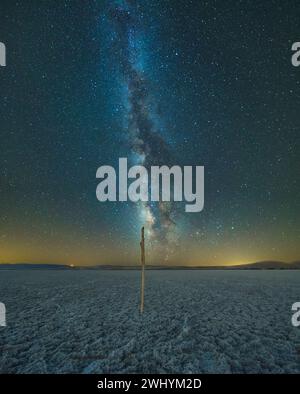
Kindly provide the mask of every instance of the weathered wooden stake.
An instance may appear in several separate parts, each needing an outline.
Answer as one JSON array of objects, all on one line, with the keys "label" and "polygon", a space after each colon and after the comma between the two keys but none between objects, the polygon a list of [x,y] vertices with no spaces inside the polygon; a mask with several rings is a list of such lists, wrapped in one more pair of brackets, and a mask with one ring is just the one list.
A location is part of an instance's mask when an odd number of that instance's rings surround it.
[{"label": "weathered wooden stake", "polygon": [[141,274],[141,298],[140,309],[140,313],[143,313],[144,309],[144,296],[145,278],[145,253],[144,234],[144,227],[142,227],[141,232],[141,240],[140,244],[141,248],[141,263],[142,267]]}]

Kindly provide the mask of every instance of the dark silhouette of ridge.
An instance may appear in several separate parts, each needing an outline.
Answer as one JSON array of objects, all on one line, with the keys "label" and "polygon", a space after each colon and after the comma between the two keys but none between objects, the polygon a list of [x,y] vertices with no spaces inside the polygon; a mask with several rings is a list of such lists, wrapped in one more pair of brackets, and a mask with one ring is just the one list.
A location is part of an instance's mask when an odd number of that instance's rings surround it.
[{"label": "dark silhouette of ridge", "polygon": [[23,269],[23,270],[30,269],[34,269],[39,270],[37,269],[48,270],[59,270],[72,269],[71,267],[67,265],[55,264],[45,264],[25,263],[0,263],[0,269],[10,269],[14,270]]},{"label": "dark silhouette of ridge", "polygon": [[[281,270],[290,269],[300,269],[300,261],[288,262],[290,263],[279,261],[261,261],[247,264],[227,266],[183,266],[153,265],[147,265],[145,269],[152,270],[272,270],[277,269]],[[0,263],[0,269],[16,270],[20,269],[25,270],[29,269],[42,270],[140,270],[140,265],[104,265],[82,266],[74,266],[58,264],[45,264],[23,263]]]}]

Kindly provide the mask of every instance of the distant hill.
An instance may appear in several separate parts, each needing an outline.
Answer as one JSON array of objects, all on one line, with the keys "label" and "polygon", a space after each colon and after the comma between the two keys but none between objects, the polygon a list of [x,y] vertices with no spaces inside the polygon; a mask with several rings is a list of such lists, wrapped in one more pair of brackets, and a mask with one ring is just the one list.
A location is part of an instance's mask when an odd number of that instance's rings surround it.
[{"label": "distant hill", "polygon": [[1,269],[10,270],[16,270],[20,269],[24,270],[28,269],[32,270],[33,269],[39,270],[37,269],[48,270],[60,270],[71,269],[71,267],[67,265],[51,264],[44,264],[24,263],[13,264],[7,263],[0,264],[0,271]]},{"label": "distant hill", "polygon": [[278,261],[260,261],[262,262],[258,262],[247,264],[229,267],[232,269],[300,269],[300,261],[297,261],[289,263]]},{"label": "distant hill", "polygon": [[[278,261],[262,261],[260,262],[256,262],[242,265],[226,266],[178,266],[156,265],[147,265],[146,268],[152,270],[150,269],[165,270],[184,270],[188,269],[197,270],[230,270],[253,269],[300,269],[300,261],[293,262],[289,263]],[[92,268],[95,269],[140,269],[140,266],[108,266],[110,265],[103,266],[99,265]]]},{"label": "distant hill", "polygon": [[[178,266],[156,265],[148,265],[145,267],[149,270],[271,270],[300,269],[300,261],[291,262],[289,263],[278,261],[262,261],[247,264],[230,266]],[[0,264],[0,269],[9,270],[140,270],[140,265],[106,265],[84,266],[74,266],[55,264],[38,264],[26,263],[10,264]]]},{"label": "distant hill", "polygon": [[[289,263],[278,261],[261,261],[242,265],[226,266],[181,266],[155,265],[146,265],[146,269],[151,270],[208,270],[230,270],[253,269],[259,270],[262,269],[300,269],[300,261],[293,262]],[[104,270],[139,270],[141,266],[137,265],[126,265],[128,266],[120,265],[97,265],[93,266],[88,266],[76,267],[76,269],[81,269]]]}]

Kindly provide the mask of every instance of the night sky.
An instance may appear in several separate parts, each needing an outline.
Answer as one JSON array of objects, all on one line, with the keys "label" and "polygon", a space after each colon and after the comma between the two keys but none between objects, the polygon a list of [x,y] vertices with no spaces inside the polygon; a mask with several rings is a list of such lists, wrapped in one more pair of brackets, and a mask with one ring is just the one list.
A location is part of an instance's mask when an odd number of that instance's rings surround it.
[{"label": "night sky", "polygon": [[[291,65],[291,43],[300,40],[300,1],[202,1],[198,0],[40,1],[0,1],[0,41],[5,43],[7,50],[7,67],[0,67],[0,262],[56,263],[82,265],[97,264],[138,264],[140,227],[146,223],[147,262],[154,264],[203,265],[235,264],[266,260],[294,261],[300,259],[300,184],[299,180],[300,154],[300,69]],[[205,207],[201,213],[185,213],[180,205],[143,205],[130,202],[100,203],[96,197],[96,169],[102,165],[111,165],[117,168],[119,157],[127,157],[132,164],[201,165],[205,166]]]}]

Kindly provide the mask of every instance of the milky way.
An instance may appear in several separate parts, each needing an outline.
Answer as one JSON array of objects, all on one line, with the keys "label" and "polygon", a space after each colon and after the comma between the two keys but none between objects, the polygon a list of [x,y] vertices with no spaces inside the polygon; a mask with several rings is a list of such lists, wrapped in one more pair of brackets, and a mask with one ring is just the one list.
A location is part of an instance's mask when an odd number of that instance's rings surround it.
[{"label": "milky way", "polygon": [[[136,44],[139,39],[139,35],[141,28],[138,12],[132,1],[117,2],[109,11],[109,15],[116,33],[114,53],[118,53],[118,60],[123,77],[127,87],[129,107],[128,112],[128,131],[130,138],[132,152],[137,155],[139,163],[149,169],[150,165],[169,165],[172,161],[173,156],[168,145],[154,124],[152,119],[153,111],[150,104],[150,93],[147,78],[143,69],[139,68],[139,58],[140,54]],[[146,230],[151,240],[159,242],[165,241],[164,247],[166,251],[166,257],[171,251],[176,241],[175,230],[176,225],[174,220],[175,212],[174,203],[158,202],[159,203],[147,202],[140,205],[141,212],[145,219]]]}]

